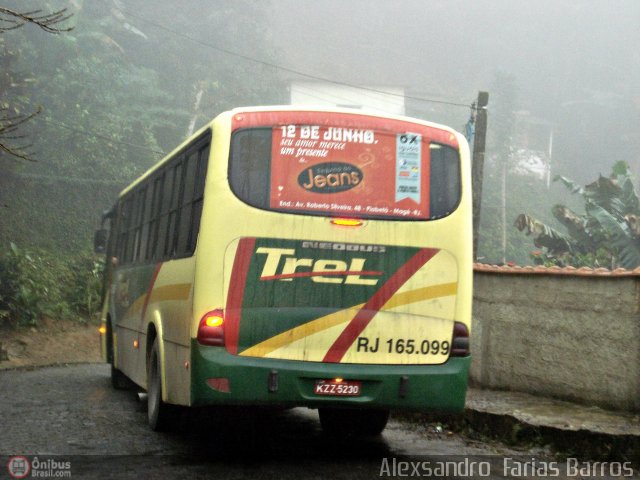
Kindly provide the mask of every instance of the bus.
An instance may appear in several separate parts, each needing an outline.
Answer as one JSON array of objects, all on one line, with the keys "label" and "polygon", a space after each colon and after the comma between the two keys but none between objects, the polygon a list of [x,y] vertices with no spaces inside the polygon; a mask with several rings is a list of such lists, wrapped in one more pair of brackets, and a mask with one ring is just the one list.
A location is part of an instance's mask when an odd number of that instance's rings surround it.
[{"label": "bus", "polygon": [[107,255],[101,329],[102,353],[111,368],[112,385],[119,389],[131,382],[147,391],[149,424],[153,430],[170,429],[180,407],[247,406],[307,407],[318,410],[323,431],[376,436],[385,428],[390,410],[459,411],[464,407],[470,361],[469,343],[472,297],[472,221],[469,148],[464,137],[450,128],[416,119],[345,109],[280,107],[241,108],[222,113],[121,192],[114,206],[103,215],[102,227],[96,234],[96,249]]}]

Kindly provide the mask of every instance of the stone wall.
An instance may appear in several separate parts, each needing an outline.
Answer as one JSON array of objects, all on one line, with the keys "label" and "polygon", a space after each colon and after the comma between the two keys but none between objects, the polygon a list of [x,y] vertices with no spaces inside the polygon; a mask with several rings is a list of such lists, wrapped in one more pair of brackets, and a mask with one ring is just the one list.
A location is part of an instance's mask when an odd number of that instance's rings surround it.
[{"label": "stone wall", "polygon": [[480,387],[518,391],[570,400],[592,405],[625,410],[640,410],[640,312],[639,308],[640,276],[628,274],[624,275],[589,273],[573,275],[546,273],[517,273],[507,267],[475,272],[473,325],[471,346],[474,357],[471,370],[471,383]]}]

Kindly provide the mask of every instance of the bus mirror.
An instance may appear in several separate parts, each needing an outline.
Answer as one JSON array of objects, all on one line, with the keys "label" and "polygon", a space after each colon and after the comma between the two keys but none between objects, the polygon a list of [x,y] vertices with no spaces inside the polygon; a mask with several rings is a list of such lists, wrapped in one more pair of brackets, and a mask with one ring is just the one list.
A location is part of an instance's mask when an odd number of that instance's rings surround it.
[{"label": "bus mirror", "polygon": [[104,229],[100,229],[95,232],[94,237],[94,252],[100,254],[105,253],[107,244],[108,234],[108,230]]}]

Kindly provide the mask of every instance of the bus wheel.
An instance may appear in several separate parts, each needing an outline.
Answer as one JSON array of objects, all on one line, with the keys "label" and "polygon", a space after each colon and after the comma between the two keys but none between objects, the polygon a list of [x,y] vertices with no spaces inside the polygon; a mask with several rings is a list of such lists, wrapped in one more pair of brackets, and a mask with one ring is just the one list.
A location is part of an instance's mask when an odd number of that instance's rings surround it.
[{"label": "bus wheel", "polygon": [[115,367],[111,363],[111,383],[113,388],[117,390],[127,390],[131,389],[132,384],[128,377],[121,371]]},{"label": "bus wheel", "polygon": [[320,422],[324,432],[330,435],[335,436],[369,437],[378,435],[385,429],[389,416],[389,410],[366,410],[327,408],[320,408],[319,411]]},{"label": "bus wheel", "polygon": [[153,431],[166,431],[171,430],[174,426],[175,412],[173,406],[165,403],[162,399],[162,385],[160,359],[158,341],[156,338],[149,356],[147,372],[147,403],[148,422]]},{"label": "bus wheel", "polygon": [[114,335],[109,323],[107,335],[107,360],[110,364],[111,370],[110,374],[112,387],[117,390],[127,390],[132,387],[132,383],[125,374],[114,366],[115,361],[114,356]]}]

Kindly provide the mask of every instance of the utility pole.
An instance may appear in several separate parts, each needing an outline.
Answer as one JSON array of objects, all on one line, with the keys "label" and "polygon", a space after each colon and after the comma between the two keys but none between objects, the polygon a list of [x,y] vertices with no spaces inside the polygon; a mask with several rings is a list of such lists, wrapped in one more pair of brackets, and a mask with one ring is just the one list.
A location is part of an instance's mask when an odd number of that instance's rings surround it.
[{"label": "utility pole", "polygon": [[477,258],[477,254],[479,233],[481,206],[484,162],[487,126],[487,108],[489,96],[488,92],[479,91],[476,103],[475,128],[472,157],[472,181],[473,203],[473,256],[474,262]]}]

